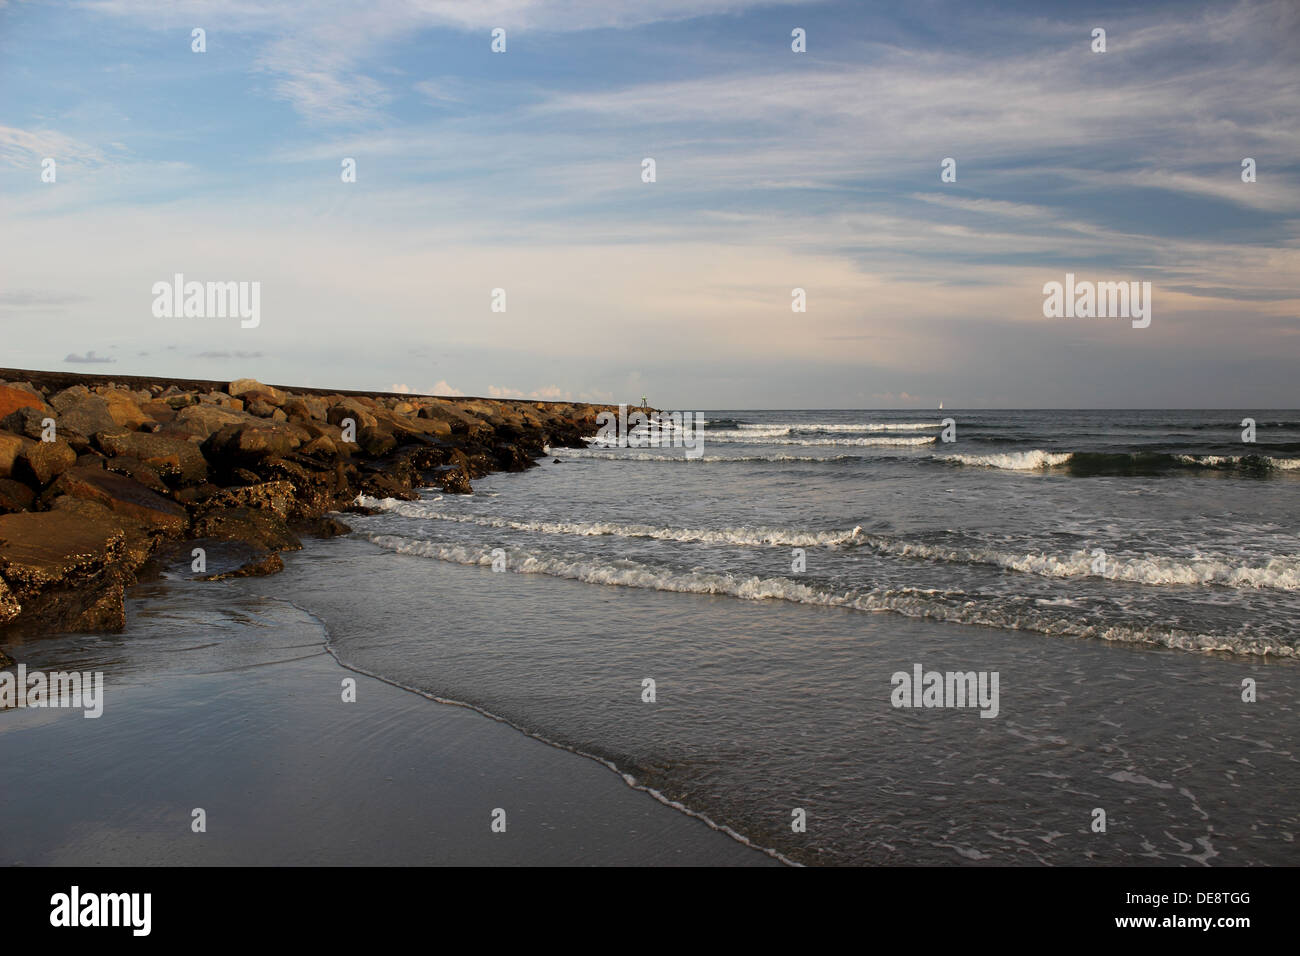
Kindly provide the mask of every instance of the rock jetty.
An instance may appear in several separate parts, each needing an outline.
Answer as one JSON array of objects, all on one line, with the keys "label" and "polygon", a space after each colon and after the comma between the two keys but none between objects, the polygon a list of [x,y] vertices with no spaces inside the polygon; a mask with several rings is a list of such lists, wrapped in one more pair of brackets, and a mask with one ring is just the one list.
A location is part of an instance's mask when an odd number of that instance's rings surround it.
[{"label": "rock jetty", "polygon": [[450,493],[471,494],[471,480],[495,471],[519,471],[534,466],[546,447],[584,447],[603,405],[355,392],[273,386],[249,379],[225,382],[96,376],[0,369],[0,634],[122,630],[125,624],[124,589],[169,565],[209,580],[281,570],[280,552],[301,547],[300,535],[332,536],[350,530],[333,513],[358,509],[358,495],[414,499],[417,487],[433,486]]}]

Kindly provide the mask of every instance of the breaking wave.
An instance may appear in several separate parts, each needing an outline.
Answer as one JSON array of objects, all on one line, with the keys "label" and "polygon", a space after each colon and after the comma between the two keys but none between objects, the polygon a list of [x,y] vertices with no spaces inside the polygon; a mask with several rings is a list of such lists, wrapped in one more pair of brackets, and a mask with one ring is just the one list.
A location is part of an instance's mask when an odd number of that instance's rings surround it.
[{"label": "breaking wave", "polygon": [[360,497],[357,503],[391,514],[414,519],[434,520],[530,533],[586,537],[640,538],[726,546],[863,547],[897,557],[972,565],[988,565],[1047,578],[1093,577],[1149,586],[1217,586],[1233,588],[1300,591],[1300,558],[1271,555],[1258,564],[1247,564],[1227,555],[1176,556],[1107,554],[1098,572],[1095,552],[1080,550],[1063,556],[1044,553],[1018,554],[994,548],[963,547],[867,533],[858,525],[851,529],[818,531],[757,527],[733,527],[714,529],[677,528],[615,522],[540,521],[448,513],[431,506],[432,502]]},{"label": "breaking wave", "polygon": [[[1000,607],[971,601],[963,592],[916,588],[838,591],[777,577],[764,578],[703,571],[677,571],[627,559],[608,562],[598,559],[548,555],[517,548],[507,549],[507,567],[514,573],[546,575],[597,584],[686,593],[727,595],[745,600],[775,599],[804,604],[846,608],[869,612],[893,612],[909,617],[1040,632],[1048,634],[1202,651],[1223,651],[1251,655],[1295,656],[1295,648],[1265,638],[1233,635],[1216,636],[1181,630],[1165,631],[1104,624],[1051,613],[1051,609]],[[366,539],[392,552],[474,566],[492,566],[491,551],[388,534],[365,533]]]}]

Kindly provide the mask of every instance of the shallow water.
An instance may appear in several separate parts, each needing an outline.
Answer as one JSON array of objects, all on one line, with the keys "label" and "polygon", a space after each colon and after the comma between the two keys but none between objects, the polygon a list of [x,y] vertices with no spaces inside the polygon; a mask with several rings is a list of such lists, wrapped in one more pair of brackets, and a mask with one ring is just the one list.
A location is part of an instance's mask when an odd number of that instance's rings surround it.
[{"label": "shallow water", "polygon": [[[292,595],[326,621],[337,653],[363,668],[491,712],[565,746],[609,760],[633,779],[799,861],[842,863],[1297,863],[1297,670],[1299,473],[1290,468],[1300,413],[1259,413],[1259,442],[1242,448],[1237,413],[953,413],[959,441],[939,441],[939,415],[859,412],[710,412],[703,458],[688,460],[680,449],[611,448],[556,452],[563,463],[478,481],[474,497],[428,495],[419,503],[381,502],[382,515],[351,519],[358,534],[295,559],[286,575],[248,586]],[[892,676],[922,669],[999,674],[999,714],[987,720],[974,708],[894,708]],[[1257,701],[1242,701],[1244,679],[1257,681]],[[656,702],[642,701],[643,679],[655,680]],[[795,810],[807,813],[807,833],[791,830]],[[1106,811],[1106,832],[1093,832],[1094,810]]]}]

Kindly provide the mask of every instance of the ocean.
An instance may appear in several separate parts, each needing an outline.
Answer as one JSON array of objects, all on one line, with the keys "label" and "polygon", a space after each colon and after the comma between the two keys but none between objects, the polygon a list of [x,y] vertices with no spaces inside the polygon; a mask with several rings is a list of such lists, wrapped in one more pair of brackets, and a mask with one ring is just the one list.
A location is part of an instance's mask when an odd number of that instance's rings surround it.
[{"label": "ocean", "polygon": [[[480,479],[471,497],[426,491],[417,502],[366,500],[378,514],[348,517],[355,534],[291,556],[285,573],[239,585],[267,597],[287,596],[325,622],[334,654],[354,668],[446,700],[466,703],[551,743],[598,759],[638,787],[786,860],[811,864],[1297,864],[1300,605],[1300,411],[750,411],[706,410],[703,455],[691,458],[680,447],[558,449],[535,470]],[[896,676],[931,671],[997,675],[998,706],[897,707]],[[1255,419],[1255,442],[1242,442],[1243,418]],[[955,421],[954,442],[942,440],[944,418]]]}]

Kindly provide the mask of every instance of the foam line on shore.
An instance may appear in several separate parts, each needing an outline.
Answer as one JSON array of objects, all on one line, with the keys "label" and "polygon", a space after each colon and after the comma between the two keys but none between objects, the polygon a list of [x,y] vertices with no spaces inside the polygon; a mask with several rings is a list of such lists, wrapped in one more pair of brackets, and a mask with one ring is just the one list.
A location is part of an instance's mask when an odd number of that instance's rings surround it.
[{"label": "foam line on shore", "polygon": [[384,512],[418,520],[432,520],[549,535],[638,538],[727,546],[866,547],[892,556],[970,565],[987,565],[1046,578],[1097,578],[1147,586],[1218,586],[1241,589],[1300,591],[1300,559],[1272,554],[1261,564],[1244,564],[1227,555],[1205,554],[1190,558],[1145,554],[1136,555],[1108,554],[1103,572],[1093,570],[1095,555],[1087,549],[1060,555],[1032,552],[1021,554],[989,548],[971,548],[864,533],[860,525],[848,530],[806,531],[757,527],[731,527],[715,529],[678,528],[613,522],[534,521],[445,512],[430,506],[435,499],[413,502],[362,497],[358,503]]},{"label": "foam line on shore", "polygon": [[[1296,649],[1267,639],[1139,629],[1116,625],[1094,624],[1069,616],[1054,616],[1023,607],[1006,612],[999,608],[974,606],[963,593],[911,587],[879,591],[833,591],[779,577],[762,578],[701,571],[680,572],[627,559],[611,564],[593,558],[556,556],[509,548],[507,567],[513,573],[545,575],[596,584],[705,595],[724,595],[745,600],[779,599],[793,603],[844,608],[867,612],[893,612],[911,618],[1030,631],[1056,636],[1093,638],[1120,643],[1158,646],[1198,652],[1224,651],[1247,656],[1295,657]],[[362,533],[367,540],[392,552],[471,566],[491,566],[493,558],[489,551],[390,534]],[[943,597],[952,598],[955,603],[943,603]]]},{"label": "foam line on shore", "polygon": [[332,643],[328,623],[310,610],[286,598],[280,599],[317,621],[324,635],[324,649],[340,667],[440,704],[464,708],[507,726],[524,735],[556,749],[588,759],[613,772],[630,788],[647,794],[660,803],[680,813],[697,820],[741,844],[764,854],[788,866],[799,867],[804,865],[773,849],[757,843],[725,824],[720,823],[651,787],[639,783],[634,776],[621,770],[615,763],[603,757],[559,742],[471,702],[442,696],[361,667],[344,660]]}]

